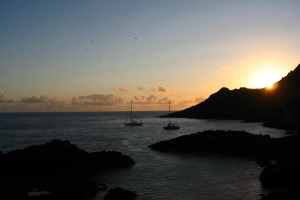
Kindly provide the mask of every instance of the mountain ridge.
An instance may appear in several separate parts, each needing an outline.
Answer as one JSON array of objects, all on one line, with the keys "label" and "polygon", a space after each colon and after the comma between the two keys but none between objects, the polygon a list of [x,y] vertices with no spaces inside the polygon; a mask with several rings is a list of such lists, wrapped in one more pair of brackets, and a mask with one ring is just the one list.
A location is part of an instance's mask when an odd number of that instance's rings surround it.
[{"label": "mountain ridge", "polygon": [[273,88],[271,89],[266,88],[256,89],[251,89],[243,87],[231,90],[223,86],[219,91],[209,96],[209,98],[198,104],[189,108],[166,115],[168,117],[196,118],[201,119],[236,119],[241,120],[263,122],[265,126],[283,129],[299,129],[300,125],[300,63],[296,68],[288,73],[285,77],[273,84]]}]

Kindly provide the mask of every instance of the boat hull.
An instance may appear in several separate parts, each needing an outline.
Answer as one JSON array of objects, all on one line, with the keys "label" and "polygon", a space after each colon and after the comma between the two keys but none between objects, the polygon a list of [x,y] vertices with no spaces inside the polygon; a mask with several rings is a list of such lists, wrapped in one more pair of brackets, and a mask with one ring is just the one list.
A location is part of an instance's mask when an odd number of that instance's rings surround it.
[{"label": "boat hull", "polygon": [[180,127],[178,126],[167,126],[162,128],[164,128],[164,130],[173,130],[180,129]]},{"label": "boat hull", "polygon": [[133,122],[129,122],[131,123],[123,123],[127,126],[142,126],[143,123],[139,122],[141,123]]}]

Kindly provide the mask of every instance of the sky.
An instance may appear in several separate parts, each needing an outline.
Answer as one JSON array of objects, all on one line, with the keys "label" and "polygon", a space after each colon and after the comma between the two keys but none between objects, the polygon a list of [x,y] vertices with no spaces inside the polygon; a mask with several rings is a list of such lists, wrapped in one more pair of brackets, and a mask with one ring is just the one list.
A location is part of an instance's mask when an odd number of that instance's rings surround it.
[{"label": "sky", "polygon": [[241,87],[254,88],[262,88],[283,78],[300,63],[300,28],[299,24],[300,14],[300,0],[251,0],[247,1],[235,0],[163,0],[140,1],[136,0],[48,0],[43,1],[37,0],[0,0],[0,112],[38,112],[127,111],[131,100],[133,101],[133,111],[161,111],[168,110],[168,102],[171,102],[171,110],[181,110],[198,104],[223,87],[236,90]]}]

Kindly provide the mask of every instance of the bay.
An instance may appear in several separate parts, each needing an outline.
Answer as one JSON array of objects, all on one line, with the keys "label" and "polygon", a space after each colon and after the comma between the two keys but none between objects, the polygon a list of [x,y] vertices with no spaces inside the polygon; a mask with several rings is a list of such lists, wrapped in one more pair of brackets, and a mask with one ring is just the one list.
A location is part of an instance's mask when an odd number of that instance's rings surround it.
[{"label": "bay", "polygon": [[[137,199],[260,199],[260,194],[268,192],[261,185],[258,178],[262,170],[255,162],[247,159],[227,156],[208,154],[178,154],[164,153],[151,150],[148,146],[156,142],[184,135],[206,130],[243,130],[255,134],[268,134],[272,137],[283,137],[285,131],[264,127],[259,123],[243,123],[237,120],[207,120],[176,118],[170,120],[179,125],[181,129],[169,131],[162,128],[168,123],[168,119],[156,117],[167,113],[163,112],[135,112],[143,121],[143,126],[137,127],[130,127],[124,126],[125,112],[102,112],[100,113],[0,113],[0,150],[4,153],[12,150],[24,148],[31,145],[43,144],[54,139],[68,140],[87,152],[107,150],[119,151],[133,158],[136,164],[130,168],[125,169],[109,170],[95,177],[95,181],[105,182],[109,189],[119,186],[137,192]],[[107,191],[97,193],[93,199],[103,199]]]}]

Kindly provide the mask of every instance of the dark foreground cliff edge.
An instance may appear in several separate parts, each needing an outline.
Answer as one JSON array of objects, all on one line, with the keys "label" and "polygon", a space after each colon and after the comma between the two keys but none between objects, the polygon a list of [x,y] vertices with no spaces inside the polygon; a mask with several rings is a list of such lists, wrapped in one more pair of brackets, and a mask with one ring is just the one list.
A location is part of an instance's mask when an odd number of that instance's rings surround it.
[{"label": "dark foreground cliff edge", "polygon": [[[230,155],[241,157],[246,157],[252,159],[265,168],[264,169],[260,176],[260,180],[263,186],[274,191],[267,196],[262,196],[262,199],[276,199],[280,195],[281,199],[292,199],[300,197],[300,136],[296,135],[280,138],[272,138],[268,135],[256,135],[248,133],[244,131],[220,131],[222,130],[213,131],[209,130],[188,135],[184,135],[176,138],[156,143],[149,146],[150,149],[167,152],[187,153],[198,152],[206,152]],[[271,160],[276,160],[277,164],[271,164]]]},{"label": "dark foreground cliff edge", "polygon": [[[105,151],[88,153],[68,141],[55,140],[41,145],[31,146],[24,149],[13,151],[0,155],[0,199],[65,199],[76,199],[80,200],[87,199],[95,195],[100,189],[106,189],[105,185],[91,181],[91,176],[104,170],[113,168],[128,167],[134,165],[134,161],[129,157],[119,152],[109,151]],[[35,189],[51,192],[51,194],[45,194],[38,197],[27,197],[28,193]]]},{"label": "dark foreground cliff edge", "polygon": [[259,89],[250,89],[241,87],[240,89],[229,90],[228,88],[223,87],[217,92],[213,94],[206,100],[196,105],[181,111],[172,113],[163,117],[197,118],[202,119],[233,119],[262,122],[265,126],[283,129],[293,129],[295,130],[300,128],[300,64],[295,69],[288,74],[279,81],[275,83],[272,89],[265,88]]}]

